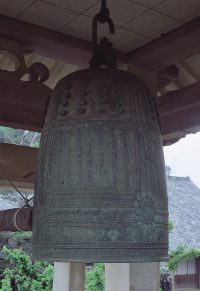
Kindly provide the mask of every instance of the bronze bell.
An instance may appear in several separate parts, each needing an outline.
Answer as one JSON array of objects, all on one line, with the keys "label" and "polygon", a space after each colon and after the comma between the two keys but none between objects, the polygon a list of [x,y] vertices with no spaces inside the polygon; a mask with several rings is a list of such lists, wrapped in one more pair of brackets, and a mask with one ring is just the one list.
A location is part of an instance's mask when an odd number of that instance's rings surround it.
[{"label": "bronze bell", "polygon": [[[33,254],[36,259],[44,259],[52,261],[85,262],[143,262],[164,261],[168,254],[168,209],[164,162],[160,130],[154,102],[150,99],[148,90],[143,82],[135,76],[127,72],[115,69],[116,65],[115,52],[107,38],[103,38],[97,45],[97,22],[103,23],[107,22],[111,33],[114,33],[114,25],[107,9],[105,0],[102,0],[101,11],[93,18],[93,56],[90,61],[91,69],[81,70],[71,74],[61,80],[53,91],[44,126],[39,154],[39,160],[36,186],[35,191],[33,217]],[[100,69],[100,65],[105,65],[109,68]]]},{"label": "bronze bell", "polygon": [[137,77],[125,71],[103,68],[81,70],[71,74],[61,80],[53,91],[44,126],[39,154],[37,181],[35,191],[33,221],[33,252],[34,258],[55,261],[84,262],[141,262],[162,261],[166,260],[168,253],[168,206],[162,145],[160,131],[157,116],[154,105],[150,100],[149,93],[144,83]]}]

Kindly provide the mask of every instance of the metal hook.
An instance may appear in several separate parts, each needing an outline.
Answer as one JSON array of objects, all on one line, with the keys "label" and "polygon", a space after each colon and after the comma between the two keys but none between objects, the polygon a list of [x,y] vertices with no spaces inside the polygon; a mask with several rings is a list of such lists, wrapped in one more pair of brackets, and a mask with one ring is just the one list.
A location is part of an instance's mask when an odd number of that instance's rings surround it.
[{"label": "metal hook", "polygon": [[95,15],[93,19],[92,26],[92,41],[93,55],[91,59],[90,60],[90,67],[93,68],[97,68],[101,67],[101,65],[107,66],[109,68],[116,68],[117,65],[116,56],[115,50],[113,48],[113,44],[105,37],[103,37],[99,43],[98,45],[97,40],[97,26],[98,22],[102,24],[107,23],[109,27],[110,33],[113,34],[115,33],[115,29],[114,24],[111,18],[110,17],[110,12],[108,8],[106,6],[106,0],[102,0],[101,8],[98,14]]},{"label": "metal hook", "polygon": [[100,11],[94,16],[92,24],[92,38],[93,50],[96,48],[97,44],[97,26],[98,22],[102,24],[107,23],[108,23],[109,27],[110,33],[113,34],[115,33],[115,29],[114,24],[111,18],[110,17],[110,12],[108,8],[106,6],[106,0],[102,0],[101,7]]}]

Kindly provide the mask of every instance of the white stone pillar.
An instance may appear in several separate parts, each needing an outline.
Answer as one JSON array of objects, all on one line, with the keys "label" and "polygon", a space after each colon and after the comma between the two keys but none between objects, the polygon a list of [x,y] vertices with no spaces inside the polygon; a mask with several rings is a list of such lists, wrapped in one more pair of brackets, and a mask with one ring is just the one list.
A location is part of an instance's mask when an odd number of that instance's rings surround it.
[{"label": "white stone pillar", "polygon": [[53,291],[59,291],[57,290],[64,291],[69,291],[70,271],[70,263],[65,263],[55,262],[54,264],[54,268],[53,285]]},{"label": "white stone pillar", "polygon": [[53,287],[53,291],[84,291],[85,273],[85,264],[77,263],[67,263],[55,262],[54,265]]},{"label": "white stone pillar", "polygon": [[120,263],[122,264],[116,263],[106,263],[105,266],[105,291],[130,291],[130,287],[129,280],[130,282],[129,276],[129,272],[130,264],[128,263]]},{"label": "white stone pillar", "polygon": [[70,270],[70,282],[69,287],[70,285],[69,291],[84,291],[85,275],[85,264],[81,263],[71,263]]},{"label": "white stone pillar", "polygon": [[160,263],[134,263],[112,264],[108,263],[110,264],[105,264],[105,291],[159,291],[160,285]]},{"label": "white stone pillar", "polygon": [[131,263],[130,266],[130,291],[159,291],[160,289],[160,264],[158,263]]}]

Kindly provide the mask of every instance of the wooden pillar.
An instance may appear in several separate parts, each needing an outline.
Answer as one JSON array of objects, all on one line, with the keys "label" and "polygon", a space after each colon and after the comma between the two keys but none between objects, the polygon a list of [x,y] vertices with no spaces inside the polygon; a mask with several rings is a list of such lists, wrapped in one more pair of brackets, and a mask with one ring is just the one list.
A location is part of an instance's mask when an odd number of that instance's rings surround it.
[{"label": "wooden pillar", "polygon": [[85,273],[85,264],[79,263],[69,263],[55,262],[54,265],[53,289],[53,291],[84,291]]}]

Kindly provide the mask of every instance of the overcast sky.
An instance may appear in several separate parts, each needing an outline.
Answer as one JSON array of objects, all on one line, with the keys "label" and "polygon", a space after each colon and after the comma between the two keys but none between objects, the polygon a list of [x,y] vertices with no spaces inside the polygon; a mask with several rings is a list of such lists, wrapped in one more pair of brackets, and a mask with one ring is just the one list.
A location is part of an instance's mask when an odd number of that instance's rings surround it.
[{"label": "overcast sky", "polygon": [[168,146],[164,147],[165,161],[166,165],[170,166],[172,171],[170,175],[179,176],[189,176],[194,183],[200,188],[200,133],[196,133],[198,134],[194,134],[188,135],[182,139],[178,142],[170,146]]}]

